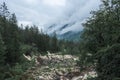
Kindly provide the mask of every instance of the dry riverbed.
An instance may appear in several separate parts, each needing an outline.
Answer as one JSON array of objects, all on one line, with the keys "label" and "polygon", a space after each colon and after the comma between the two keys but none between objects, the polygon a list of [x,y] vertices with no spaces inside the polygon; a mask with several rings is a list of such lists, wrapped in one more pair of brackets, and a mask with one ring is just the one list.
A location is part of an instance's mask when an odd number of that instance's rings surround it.
[{"label": "dry riverbed", "polygon": [[96,76],[96,72],[92,70],[88,70],[88,71],[81,72],[79,67],[77,65],[77,60],[80,59],[76,56],[68,55],[62,55],[52,54],[48,52],[48,54],[44,56],[38,55],[40,56],[33,56],[33,58],[31,58],[27,56],[25,56],[28,60],[35,59],[35,66],[29,69],[25,72],[25,75],[29,76],[26,78],[31,78],[33,80],[86,80],[88,76],[94,77]]}]

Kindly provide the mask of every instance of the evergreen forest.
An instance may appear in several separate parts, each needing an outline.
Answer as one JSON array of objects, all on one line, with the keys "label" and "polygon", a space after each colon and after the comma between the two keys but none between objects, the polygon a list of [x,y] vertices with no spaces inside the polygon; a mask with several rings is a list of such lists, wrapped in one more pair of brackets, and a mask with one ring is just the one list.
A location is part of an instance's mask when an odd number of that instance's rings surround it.
[{"label": "evergreen forest", "polygon": [[[55,32],[51,35],[48,34],[43,32],[41,28],[41,30],[39,30],[37,25],[31,25],[23,26],[25,25],[18,26],[18,22],[15,13],[11,13],[8,8],[5,2],[4,3],[0,3],[0,80],[36,80],[31,78],[29,79],[21,79],[21,78],[28,69],[33,67],[35,63],[35,61],[29,61],[25,59],[24,54],[33,57],[31,56],[38,55],[47,55],[47,52],[63,55],[74,55],[79,57],[79,61],[78,59],[77,64],[80,68],[80,72],[86,70],[86,68],[93,67],[97,74],[97,75],[98,76],[94,77],[87,78],[87,80],[120,80],[120,0],[101,0],[102,4],[100,5],[99,10],[93,11],[90,12],[91,16],[86,20],[86,22],[82,24],[84,28],[81,33],[80,33],[78,38],[80,38],[79,41],[75,41],[62,39],[58,39],[57,36],[56,32]],[[58,80],[62,80],[60,79],[55,79]],[[37,79],[40,80],[42,79]]]}]

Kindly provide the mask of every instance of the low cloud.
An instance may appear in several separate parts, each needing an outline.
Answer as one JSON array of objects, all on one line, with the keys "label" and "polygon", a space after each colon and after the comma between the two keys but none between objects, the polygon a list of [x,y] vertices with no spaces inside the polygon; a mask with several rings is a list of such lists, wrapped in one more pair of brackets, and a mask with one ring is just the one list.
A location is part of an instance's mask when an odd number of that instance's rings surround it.
[{"label": "low cloud", "polygon": [[[98,9],[98,8],[100,4],[100,0],[68,0],[0,0],[0,3],[5,2],[6,2],[10,11],[16,13],[18,20],[19,25],[22,24],[26,25],[30,25],[34,24],[38,26],[40,28],[45,29],[43,30],[48,32],[46,33],[52,33],[54,31],[59,31],[60,34],[62,34],[68,31],[79,31],[83,29],[82,25],[81,25],[90,15],[90,11]],[[67,27],[67,28],[60,31],[59,30],[62,26],[70,23],[75,23],[74,25]],[[56,25],[53,29],[49,30],[48,29],[49,26],[54,25],[52,24],[56,24]]]}]

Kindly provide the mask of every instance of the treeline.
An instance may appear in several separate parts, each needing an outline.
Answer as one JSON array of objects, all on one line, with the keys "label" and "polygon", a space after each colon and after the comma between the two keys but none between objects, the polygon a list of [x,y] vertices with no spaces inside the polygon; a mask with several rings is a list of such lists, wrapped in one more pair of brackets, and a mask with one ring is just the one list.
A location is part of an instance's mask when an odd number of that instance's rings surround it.
[{"label": "treeline", "polygon": [[78,42],[74,43],[73,41],[62,40],[58,40],[57,37],[56,33],[54,32],[50,37],[49,35],[42,32],[42,29],[40,32],[37,26],[33,25],[34,26],[25,26],[25,29],[23,29],[21,25],[21,27],[19,27],[19,31],[20,41],[22,44],[20,45],[25,45],[23,44],[28,45],[32,47],[28,50],[30,51],[34,51],[34,49],[40,53],[44,55],[47,51],[51,52],[52,53],[61,52],[65,54],[73,54],[74,50],[75,51],[74,49],[78,48],[77,46],[79,45]]},{"label": "treeline", "polygon": [[24,44],[30,45],[37,48],[39,52],[47,52],[45,51],[58,52],[60,49],[61,48],[57,45],[59,45],[59,42],[56,37],[56,33],[52,34],[54,35],[50,37],[49,35],[45,34],[41,31],[39,31],[38,27],[34,25],[35,26],[25,26],[25,29],[21,28],[22,27],[19,28],[20,34],[19,34],[21,38],[20,39],[20,43],[21,41],[23,45]]},{"label": "treeline", "polygon": [[[72,51],[75,51],[72,45],[76,45],[74,43],[70,41],[58,40],[56,36],[56,35],[55,31],[52,36],[50,36],[46,34],[43,33],[42,30],[40,31],[37,26],[33,25],[34,26],[23,26],[19,27],[17,23],[16,15],[15,14],[11,14],[8,9],[5,3],[4,3],[0,5],[0,80],[20,80],[20,78],[25,71],[26,70],[33,65],[29,62],[24,59],[23,54],[29,55],[33,55],[46,54],[47,51],[49,51],[53,53],[62,51],[64,54],[71,53],[72,55]],[[69,48],[67,47],[68,45],[69,47]],[[24,27],[26,28],[23,28]]]},{"label": "treeline", "polygon": [[120,27],[120,0],[103,0],[99,10],[91,12],[92,16],[85,21],[87,22],[83,24],[84,28],[82,32],[81,39],[79,43],[75,42],[61,40],[57,40],[55,32],[51,37],[41,31],[38,30],[37,26],[33,25],[34,26],[26,26],[25,28],[19,27],[18,28],[17,21],[15,14],[10,14],[5,3],[3,3],[0,7],[0,79],[3,80],[19,80],[22,75],[23,72],[31,66],[23,57],[23,53],[27,53],[38,54],[40,53],[45,54],[46,51],[55,52],[62,52],[62,54],[76,54],[80,55],[80,59],[78,63],[80,65],[81,69],[85,69],[87,67],[91,66],[95,67],[96,70],[98,75],[96,78],[91,78],[88,80],[119,80],[120,78]]},{"label": "treeline", "polygon": [[91,12],[92,16],[88,19],[87,19],[86,23],[83,24],[84,28],[83,33],[81,36],[80,47],[80,51],[81,55],[79,65],[84,68],[85,68],[86,65],[87,67],[92,66],[96,67],[96,72],[97,70],[98,77],[89,79],[90,80],[120,80],[120,0],[102,0],[102,5],[100,5],[100,7],[98,11],[93,11]]},{"label": "treeline", "polygon": [[58,46],[59,44],[59,43],[56,37],[56,34],[55,34],[51,37],[49,37],[46,33],[45,35],[42,31],[40,32],[37,26],[33,25],[35,26],[26,26],[24,30],[22,27],[18,27],[17,22],[17,20],[15,14],[12,14],[9,12],[5,3],[3,3],[0,7],[0,33],[1,45],[4,45],[1,47],[5,47],[5,49],[0,49],[5,51],[5,55],[6,59],[5,58],[6,63],[10,63],[11,64],[19,61],[19,57],[21,53],[22,54],[20,51],[20,48],[26,46],[24,45],[28,45],[27,48],[29,45],[29,53],[34,49],[32,48],[37,48],[37,51],[40,52],[45,52],[47,51],[56,52],[60,50]]}]

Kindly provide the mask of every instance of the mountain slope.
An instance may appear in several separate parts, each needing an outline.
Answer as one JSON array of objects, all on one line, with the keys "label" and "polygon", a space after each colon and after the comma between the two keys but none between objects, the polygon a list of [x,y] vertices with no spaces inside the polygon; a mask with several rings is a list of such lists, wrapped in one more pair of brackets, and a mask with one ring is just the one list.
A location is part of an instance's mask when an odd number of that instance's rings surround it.
[{"label": "mountain slope", "polygon": [[[58,39],[63,39],[71,41],[76,41],[80,40],[81,29],[77,28],[79,29],[74,29],[74,28],[76,24],[76,22],[70,22],[72,23],[68,23],[58,24],[60,23],[56,24],[51,24],[53,25],[49,26],[46,32],[48,32],[49,35],[51,35],[55,32],[56,32]],[[79,27],[79,26],[78,25],[78,27]]]},{"label": "mountain slope", "polygon": [[71,41],[79,41],[80,39],[81,31],[77,32],[69,31],[61,35],[58,35],[59,40],[60,39],[63,39]]}]

